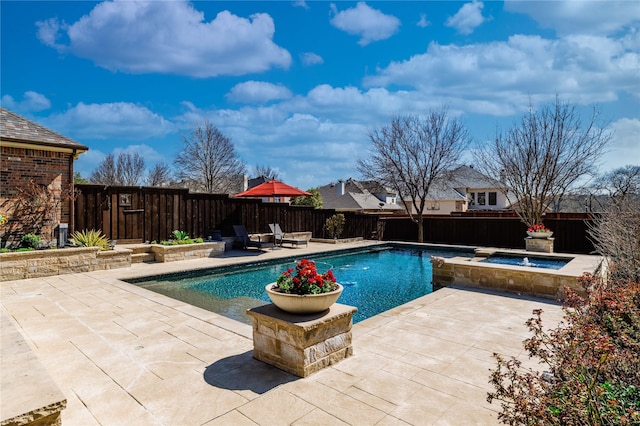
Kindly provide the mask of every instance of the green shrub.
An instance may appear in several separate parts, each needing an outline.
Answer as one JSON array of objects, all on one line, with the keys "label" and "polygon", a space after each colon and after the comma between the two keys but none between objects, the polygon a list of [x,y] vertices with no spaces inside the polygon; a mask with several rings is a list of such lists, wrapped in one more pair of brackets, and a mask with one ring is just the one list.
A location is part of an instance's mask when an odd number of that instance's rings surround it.
[{"label": "green shrub", "polygon": [[5,253],[13,251],[8,248],[4,247],[2,248],[0,248],[0,253]]},{"label": "green shrub", "polygon": [[202,243],[204,242],[203,238],[197,238],[192,241],[195,243]]},{"label": "green shrub", "polygon": [[104,236],[100,230],[84,230],[73,233],[71,237],[74,246],[79,247],[98,247],[102,250],[109,250],[112,248],[109,241],[106,236]]},{"label": "green shrub", "polygon": [[189,239],[189,236],[187,232],[185,231],[178,230],[174,230],[172,233],[172,234],[171,238],[177,241],[184,241]]},{"label": "green shrub", "polygon": [[25,248],[39,249],[40,240],[40,237],[35,234],[31,233],[23,236],[21,240],[21,246]]},{"label": "green shrub", "polygon": [[340,214],[335,214],[327,219],[325,223],[325,228],[331,237],[336,239],[340,237],[343,231],[346,220],[343,214],[339,213]]},{"label": "green shrub", "polygon": [[19,248],[15,251],[18,252],[25,252],[34,251],[35,249],[31,247],[22,247],[24,248]]}]

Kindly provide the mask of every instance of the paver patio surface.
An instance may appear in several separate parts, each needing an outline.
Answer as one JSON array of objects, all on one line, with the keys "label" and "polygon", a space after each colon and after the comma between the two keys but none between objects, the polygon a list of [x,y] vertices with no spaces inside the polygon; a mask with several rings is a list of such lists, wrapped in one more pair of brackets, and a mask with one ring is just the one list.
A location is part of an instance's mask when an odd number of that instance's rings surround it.
[{"label": "paver patio surface", "polygon": [[[354,356],[303,379],[287,373],[252,358],[252,327],[119,280],[126,277],[140,276],[254,260],[312,253],[327,249],[327,245],[310,243],[308,248],[274,250],[258,253],[231,252],[225,257],[160,264],[137,264],[125,269],[65,275],[0,283],[2,312],[14,323],[69,402],[62,415],[63,425],[405,425],[496,425],[498,405],[486,403],[490,367],[494,369],[493,351],[526,359],[521,342],[529,336],[524,323],[534,309],[543,308],[545,324],[553,327],[561,317],[561,307],[552,301],[447,287],[353,326]],[[355,243],[337,248],[358,247],[368,243]],[[1,389],[4,399],[12,389]]]}]

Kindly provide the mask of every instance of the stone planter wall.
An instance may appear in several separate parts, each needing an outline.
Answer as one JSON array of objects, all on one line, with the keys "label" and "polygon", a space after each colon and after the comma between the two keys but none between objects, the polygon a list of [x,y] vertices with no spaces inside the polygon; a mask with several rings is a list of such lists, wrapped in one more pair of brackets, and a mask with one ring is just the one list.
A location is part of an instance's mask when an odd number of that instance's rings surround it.
[{"label": "stone planter wall", "polygon": [[98,251],[96,255],[98,262],[98,266],[97,270],[104,270],[122,268],[126,268],[131,266],[131,257],[132,251],[128,249],[120,248],[116,248],[115,250],[103,251]]},{"label": "stone planter wall", "polygon": [[151,245],[151,250],[155,257],[155,262],[169,262],[176,261],[219,256],[224,254],[225,248],[225,243],[222,241],[217,241],[215,242],[209,242],[192,244],[174,245],[168,246],[156,244]]},{"label": "stone planter wall", "polygon": [[98,247],[80,247],[78,248],[71,248],[44,250],[25,252],[0,253],[0,281],[4,281],[33,278],[71,273],[88,272],[96,270],[131,266],[131,251],[126,249],[120,249],[112,251],[107,251],[100,253]]}]

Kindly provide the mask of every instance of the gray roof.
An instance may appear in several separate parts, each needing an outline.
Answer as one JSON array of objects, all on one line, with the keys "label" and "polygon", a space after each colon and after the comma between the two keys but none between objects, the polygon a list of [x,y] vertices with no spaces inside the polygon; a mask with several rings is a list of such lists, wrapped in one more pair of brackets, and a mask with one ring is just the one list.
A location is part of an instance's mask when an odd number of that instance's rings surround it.
[{"label": "gray roof", "polygon": [[441,182],[434,182],[430,188],[428,193],[426,199],[431,200],[463,200],[467,198],[451,186],[447,185],[442,185]]},{"label": "gray roof", "polygon": [[34,143],[41,145],[65,147],[82,151],[88,150],[88,147],[32,121],[25,118],[4,108],[0,107],[0,138],[20,142]]},{"label": "gray roof", "polygon": [[457,188],[494,188],[498,185],[493,180],[471,167],[464,165],[451,171],[449,178],[452,187]]},{"label": "gray roof", "polygon": [[398,210],[403,208],[395,204],[391,204],[385,203],[381,208],[380,203],[383,202],[374,195],[378,194],[393,195],[395,193],[377,182],[371,181],[357,181],[353,179],[348,179],[344,181],[345,191],[342,196],[338,196],[338,189],[341,182],[333,183],[317,188],[323,200],[323,208],[331,209],[354,210]]},{"label": "gray roof", "polygon": [[341,210],[381,210],[385,211],[402,209],[402,207],[394,204],[388,204],[384,203],[380,207],[381,202],[378,198],[371,194],[358,193],[348,192],[342,196],[334,199],[328,202],[323,202],[323,208]]}]

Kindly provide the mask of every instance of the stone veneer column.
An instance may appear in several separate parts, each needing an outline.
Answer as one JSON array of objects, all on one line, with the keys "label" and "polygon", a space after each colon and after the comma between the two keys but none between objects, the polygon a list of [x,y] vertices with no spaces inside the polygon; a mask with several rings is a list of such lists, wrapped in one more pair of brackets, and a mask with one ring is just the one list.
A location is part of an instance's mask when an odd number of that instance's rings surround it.
[{"label": "stone veneer column", "polygon": [[554,238],[538,238],[526,237],[525,239],[526,251],[538,252],[553,253],[554,251]]},{"label": "stone veneer column", "polygon": [[353,354],[352,341],[352,314],[358,311],[355,307],[339,304],[335,304],[328,310],[318,314],[304,315],[289,314],[279,309],[273,303],[247,310],[247,314],[252,317],[253,327],[254,358],[301,377],[306,377],[319,370],[347,358]]}]

